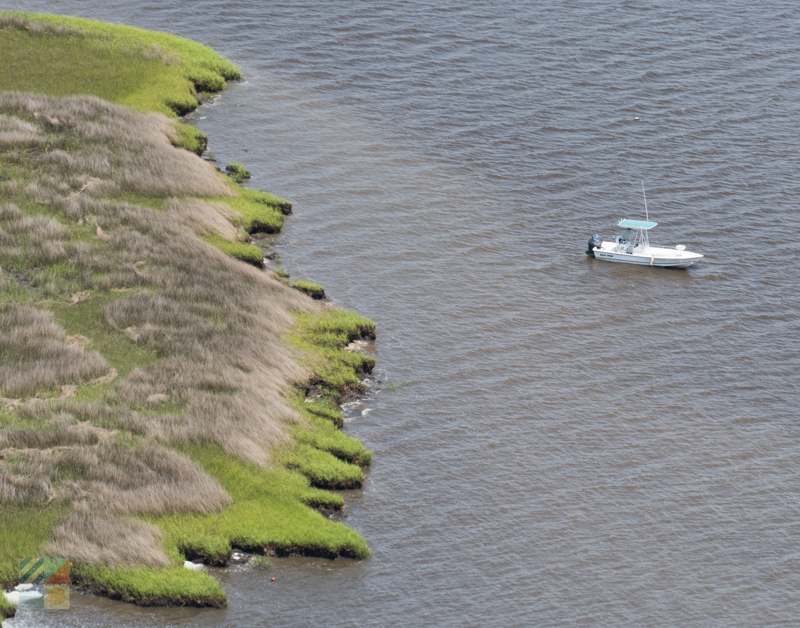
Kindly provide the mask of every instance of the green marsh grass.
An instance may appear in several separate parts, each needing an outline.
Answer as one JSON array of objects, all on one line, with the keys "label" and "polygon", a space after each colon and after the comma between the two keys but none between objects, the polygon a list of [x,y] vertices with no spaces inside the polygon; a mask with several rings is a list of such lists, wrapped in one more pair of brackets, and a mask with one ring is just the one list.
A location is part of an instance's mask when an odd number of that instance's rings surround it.
[{"label": "green marsh grass", "polygon": [[[156,111],[173,116],[191,111],[197,106],[196,91],[215,92],[223,88],[226,80],[241,79],[241,72],[237,67],[204,45],[169,34],[71,17],[8,11],[0,14],[0,56],[3,60],[3,71],[0,75],[0,91],[30,91],[58,96],[78,94],[89,94],[143,111]],[[64,34],[46,31],[41,33],[17,24],[18,21],[65,27],[69,30]]]},{"label": "green marsh grass", "polygon": [[366,466],[370,458],[361,442],[346,435],[322,419],[317,419],[312,423],[313,429],[297,428],[293,434],[297,442],[308,444],[317,449],[331,454],[342,460],[355,465]]},{"label": "green marsh grass", "polygon": [[184,148],[200,156],[205,152],[208,144],[208,139],[207,135],[193,126],[185,123],[179,123],[174,126],[175,132],[170,139],[173,145]]},{"label": "green marsh grass", "polygon": [[12,588],[18,583],[19,563],[21,559],[40,556],[42,547],[46,542],[54,525],[64,516],[68,509],[64,504],[54,503],[43,507],[39,505],[14,505],[4,504],[0,510],[0,530],[2,530],[2,542],[0,542],[0,588]]},{"label": "green marsh grass", "polygon": [[306,280],[296,280],[290,283],[291,287],[292,287],[303,292],[316,300],[321,300],[325,298],[325,294],[324,287]]},{"label": "green marsh grass", "polygon": [[277,457],[290,469],[296,469],[311,480],[312,484],[317,487],[331,489],[347,489],[362,488],[364,477],[361,467],[349,463],[328,452],[300,442],[283,453],[279,453]]},{"label": "green marsh grass", "polygon": [[358,533],[342,524],[330,521],[306,504],[335,506],[342,503],[339,496],[325,496],[324,492],[310,489],[307,477],[291,470],[279,469],[262,469],[231,457],[214,446],[194,445],[185,452],[209,474],[218,480],[233,499],[234,503],[221,512],[207,515],[191,514],[171,515],[149,519],[165,532],[167,553],[172,556],[188,547],[198,556],[197,539],[226,540],[231,546],[258,553],[276,552],[280,555],[293,552],[334,557],[343,556],[362,559],[370,556],[369,547]]},{"label": "green marsh grass", "polygon": [[192,571],[179,566],[156,569],[120,567],[110,568],[100,565],[77,564],[71,567],[71,579],[74,586],[104,595],[110,598],[134,603],[141,606],[175,606],[224,607],[227,603],[225,593],[218,582],[204,571]]},{"label": "green marsh grass", "polygon": [[358,376],[370,373],[375,363],[375,359],[357,351],[349,351],[344,348],[351,342],[360,338],[374,338],[375,330],[374,322],[354,312],[330,308],[316,314],[296,313],[297,324],[290,336],[290,341],[303,352],[306,362],[315,374],[314,384],[325,389],[333,402],[337,403],[350,394],[364,392]]},{"label": "green marsh grass", "polygon": [[308,427],[298,426],[293,429],[293,436],[297,442],[304,443],[322,451],[327,452],[353,465],[368,466],[371,460],[371,452],[368,452],[360,441],[344,434],[340,429],[343,424],[342,414],[340,409],[329,401],[325,400],[309,403],[303,397],[300,390],[294,394],[293,402],[294,406],[307,422]]},{"label": "green marsh grass", "polygon": [[246,169],[244,165],[238,162],[232,161],[227,164],[225,171],[226,175],[239,184],[248,179],[250,179],[251,175],[250,171]]},{"label": "green marsh grass", "polygon": [[286,215],[291,212],[292,206],[290,202],[269,193],[243,187],[231,181],[230,186],[234,194],[233,198],[224,197],[220,199],[231,207],[240,216],[233,221],[249,233],[263,232],[268,233],[277,233],[282,228]]},{"label": "green marsh grass", "polygon": [[187,560],[202,560],[205,564],[213,566],[224,566],[228,563],[232,549],[230,538],[218,535],[211,535],[188,540],[184,542],[181,548]]},{"label": "green marsh grass", "polygon": [[98,351],[106,360],[110,366],[117,369],[118,378],[125,378],[136,368],[141,368],[154,364],[158,359],[158,353],[135,342],[122,331],[110,328],[103,319],[101,313],[103,308],[119,298],[119,293],[97,291],[93,291],[87,299],[75,303],[63,302],[49,304],[57,322],[62,325],[68,334],[86,336],[86,349]]},{"label": "green marsh grass", "polygon": [[235,258],[257,266],[262,266],[264,261],[264,253],[260,248],[252,244],[237,242],[232,242],[216,234],[202,236],[203,240],[219,249],[223,252]]},{"label": "green marsh grass", "polygon": [[308,506],[315,509],[334,510],[341,510],[344,506],[344,500],[342,496],[336,493],[326,490],[319,489],[315,487],[310,487],[300,494],[300,500]]},{"label": "green marsh grass", "polygon": [[335,426],[339,428],[343,427],[344,423],[341,408],[329,399],[321,398],[310,400],[303,400],[300,394],[300,398],[295,400],[295,403],[303,403],[301,412],[309,413],[329,421]]},{"label": "green marsh grass", "polygon": [[2,620],[10,618],[14,616],[16,612],[17,607],[6,599],[5,595],[0,592],[0,628],[2,627]]}]

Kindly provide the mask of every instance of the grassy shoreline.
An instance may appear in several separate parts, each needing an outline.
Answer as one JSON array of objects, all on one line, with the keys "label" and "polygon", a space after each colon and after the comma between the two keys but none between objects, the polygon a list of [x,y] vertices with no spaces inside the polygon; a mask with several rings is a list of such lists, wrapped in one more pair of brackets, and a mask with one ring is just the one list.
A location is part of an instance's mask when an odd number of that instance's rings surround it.
[{"label": "grassy shoreline", "polygon": [[[0,515],[0,583],[6,589],[16,584],[16,561],[27,556],[65,555],[72,559],[74,586],[141,605],[225,606],[225,592],[209,574],[182,568],[184,558],[225,565],[233,548],[265,554],[369,558],[369,547],[358,533],[319,514],[343,508],[342,498],[329,490],[360,487],[372,456],[360,442],[342,433],[341,401],[364,391],[359,378],[372,371],[374,359],[345,349],[355,339],[375,336],[374,322],[315,301],[325,295],[320,285],[295,281],[295,289],[263,269],[263,253],[249,242],[250,232],[279,232],[292,203],[239,185],[243,169],[234,167],[229,178],[199,158],[207,139],[176,118],[241,74],[237,68],[205,46],[170,35],[69,17],[0,12],[0,53],[7,67],[0,79]],[[7,616],[15,609],[0,595],[0,615]]]}]

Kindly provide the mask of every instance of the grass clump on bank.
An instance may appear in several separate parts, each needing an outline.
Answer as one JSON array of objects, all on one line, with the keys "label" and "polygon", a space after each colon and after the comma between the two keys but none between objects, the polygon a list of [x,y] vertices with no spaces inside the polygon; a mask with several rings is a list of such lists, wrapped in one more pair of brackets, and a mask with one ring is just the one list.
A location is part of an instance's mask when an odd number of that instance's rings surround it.
[{"label": "grass clump on bank", "polygon": [[316,300],[321,300],[325,298],[325,294],[324,287],[306,280],[295,280],[289,284],[294,288],[303,292]]},{"label": "grass clump on bank", "polygon": [[290,469],[296,469],[311,480],[313,486],[321,488],[337,490],[362,488],[364,479],[363,473],[359,467],[342,460],[329,452],[319,449],[315,446],[301,443],[294,446],[291,450],[280,456],[281,461]]},{"label": "grass clump on bank", "polygon": [[230,256],[235,258],[257,266],[263,266],[264,258],[264,253],[260,248],[251,244],[239,242],[232,242],[218,235],[205,235],[202,239]]},{"label": "grass clump on bank", "polygon": [[250,179],[251,175],[250,171],[245,168],[245,166],[238,162],[232,161],[226,165],[226,174],[237,183],[240,184],[245,180]]},{"label": "grass clump on bank", "polygon": [[[356,313],[332,308],[326,308],[316,313],[297,313],[295,327],[290,337],[293,344],[302,350],[314,374],[309,382],[309,389],[296,391],[293,401],[294,408],[305,418],[305,424],[296,426],[293,430],[295,445],[282,451],[278,457],[286,467],[298,470],[310,479],[313,486],[329,489],[345,489],[362,488],[364,480],[362,468],[371,464],[372,453],[366,450],[358,440],[347,436],[340,431],[343,421],[339,404],[351,397],[363,394],[364,390],[360,379],[371,372],[375,362],[373,358],[346,348],[353,340],[375,337],[375,326],[372,321]],[[305,399],[309,391],[315,396]]]},{"label": "grass clump on bank", "polygon": [[234,196],[230,198],[224,198],[224,202],[230,206],[238,215],[232,220],[236,225],[241,227],[248,233],[262,232],[267,233],[277,233],[281,230],[286,216],[291,212],[292,206],[290,202],[269,193],[245,188],[231,181],[231,186]]},{"label": "grass clump on bank", "polygon": [[175,146],[184,148],[200,156],[206,151],[208,144],[208,138],[206,134],[191,125],[183,123],[177,123],[174,128],[174,134],[170,138],[171,143]]},{"label": "grass clump on bank", "polygon": [[342,428],[344,424],[341,408],[329,399],[318,398],[318,399],[305,401],[301,399],[295,401],[304,405],[297,407],[303,412],[318,418],[322,418],[330,422],[336,427]]},{"label": "grass clump on bank", "polygon": [[311,385],[320,389],[335,403],[340,403],[348,398],[365,393],[360,378],[372,372],[375,362],[374,358],[357,351],[346,351],[347,344],[359,339],[375,339],[375,327],[374,322],[356,313],[332,308],[317,314],[297,313],[297,323],[290,337],[291,342],[304,353],[307,364],[315,374],[311,381]]}]

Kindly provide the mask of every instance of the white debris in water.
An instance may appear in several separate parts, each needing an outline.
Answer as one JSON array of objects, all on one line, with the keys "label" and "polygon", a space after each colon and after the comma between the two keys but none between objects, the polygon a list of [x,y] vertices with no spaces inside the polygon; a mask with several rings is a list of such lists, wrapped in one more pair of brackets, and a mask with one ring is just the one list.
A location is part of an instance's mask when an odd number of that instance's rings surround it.
[{"label": "white debris in water", "polygon": [[203,569],[203,565],[202,564],[194,563],[188,560],[184,562],[184,567],[190,570],[197,571]]}]

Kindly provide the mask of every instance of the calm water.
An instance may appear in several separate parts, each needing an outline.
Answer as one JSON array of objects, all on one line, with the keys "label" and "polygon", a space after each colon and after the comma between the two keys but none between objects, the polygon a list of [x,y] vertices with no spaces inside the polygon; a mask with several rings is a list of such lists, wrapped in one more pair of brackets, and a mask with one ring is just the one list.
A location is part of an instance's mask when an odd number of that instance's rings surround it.
[{"label": "calm water", "polygon": [[[275,245],[292,275],[320,281],[338,304],[372,316],[380,325],[376,351],[383,379],[410,384],[378,393],[345,428],[376,452],[366,488],[349,496],[349,524],[363,533],[375,553],[370,562],[276,559],[272,571],[258,575],[245,569],[215,572],[230,595],[228,610],[148,609],[76,595],[69,613],[21,613],[14,627],[48,621],[63,626],[784,626],[800,624],[800,472],[798,287],[800,66],[800,10],[794,2],[587,1],[526,3],[495,1],[365,3],[158,1],[20,0],[15,8],[72,14],[173,32],[209,44],[242,67],[248,79],[196,114],[220,163],[234,158],[250,166],[253,185],[292,198],[296,211]],[[610,238],[618,218],[643,218],[640,181],[646,180],[650,218],[659,222],[653,241],[703,252],[708,260],[689,272],[630,267],[585,258],[586,239],[596,231]]]}]

